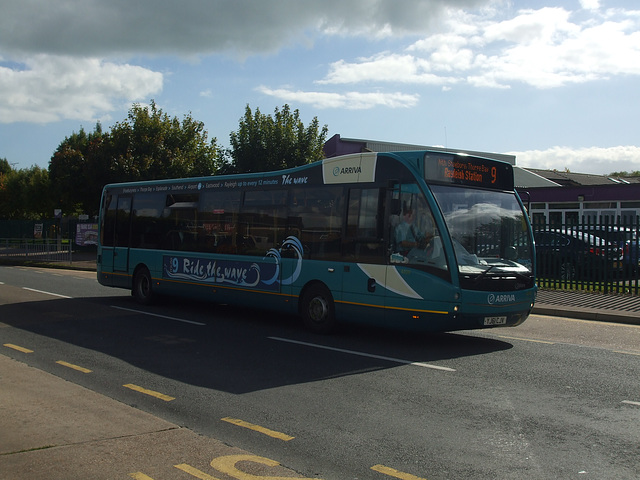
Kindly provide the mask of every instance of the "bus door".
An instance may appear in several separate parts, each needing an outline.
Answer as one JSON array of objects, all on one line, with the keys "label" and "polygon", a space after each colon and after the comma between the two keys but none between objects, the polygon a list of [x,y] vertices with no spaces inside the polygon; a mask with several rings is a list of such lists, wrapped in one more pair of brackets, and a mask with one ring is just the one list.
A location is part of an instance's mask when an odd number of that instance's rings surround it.
[{"label": "bus door", "polygon": [[129,256],[130,225],[132,205],[132,196],[119,196],[117,200],[113,246],[113,271],[117,271],[124,272],[128,270]]},{"label": "bus door", "polygon": [[350,264],[345,265],[343,276],[343,299],[345,305],[366,306],[372,307],[371,314],[380,314],[380,320],[384,315],[384,309],[386,293],[387,250],[384,232],[385,218],[386,192],[385,188],[350,188],[347,209],[347,225],[343,256]]}]

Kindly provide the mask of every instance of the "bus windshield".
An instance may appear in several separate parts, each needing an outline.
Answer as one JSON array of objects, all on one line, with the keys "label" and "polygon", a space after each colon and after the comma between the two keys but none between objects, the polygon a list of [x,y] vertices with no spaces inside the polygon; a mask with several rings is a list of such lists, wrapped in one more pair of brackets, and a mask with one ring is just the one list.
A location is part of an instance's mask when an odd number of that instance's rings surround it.
[{"label": "bus windshield", "polygon": [[533,272],[533,249],[524,212],[514,193],[440,185],[431,185],[431,189],[442,212],[452,240],[461,278],[474,279],[511,274],[532,278]]}]

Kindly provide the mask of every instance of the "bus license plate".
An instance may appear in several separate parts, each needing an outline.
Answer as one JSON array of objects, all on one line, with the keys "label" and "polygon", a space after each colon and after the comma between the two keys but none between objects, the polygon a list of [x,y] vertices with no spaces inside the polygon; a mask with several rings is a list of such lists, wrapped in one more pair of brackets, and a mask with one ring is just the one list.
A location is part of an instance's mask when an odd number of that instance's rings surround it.
[{"label": "bus license plate", "polygon": [[490,317],[485,317],[484,320],[484,325],[487,326],[502,325],[506,324],[507,320],[507,316],[492,316]]}]

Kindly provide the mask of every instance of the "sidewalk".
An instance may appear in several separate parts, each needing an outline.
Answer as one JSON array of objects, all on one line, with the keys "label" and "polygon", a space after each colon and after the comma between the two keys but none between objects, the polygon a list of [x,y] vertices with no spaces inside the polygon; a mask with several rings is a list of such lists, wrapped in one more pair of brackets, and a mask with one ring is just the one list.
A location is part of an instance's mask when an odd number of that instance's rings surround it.
[{"label": "sidewalk", "polygon": [[0,265],[14,265],[37,266],[50,268],[71,269],[93,271],[97,271],[96,258],[96,252],[73,252],[71,256],[72,261],[70,263],[68,260],[58,261],[38,260],[36,256],[0,256]]},{"label": "sidewalk", "polygon": [[[10,349],[0,341],[0,480],[30,480],[36,478],[46,478],[50,480],[67,480],[71,478],[85,478],[95,480],[131,479],[140,480],[182,480],[189,478],[217,479],[228,478],[301,478],[296,472],[282,466],[275,460],[254,455],[248,452],[194,432],[187,427],[177,425],[6,356],[17,358],[22,354]],[[72,263],[64,262],[30,264],[35,266],[96,271],[95,254],[74,254]]]},{"label": "sidewalk", "polygon": [[565,317],[590,320],[640,325],[640,296],[605,294],[595,292],[581,291],[539,290],[533,310],[533,314]]},{"label": "sidewalk", "polygon": [[33,479],[64,480],[80,478],[95,480],[133,479],[140,480],[184,480],[188,478],[216,479],[229,477],[219,472],[231,473],[233,478],[301,478],[294,472],[281,466],[277,461],[259,457],[169,422],[3,355],[0,349],[0,479],[5,480],[29,480]]}]

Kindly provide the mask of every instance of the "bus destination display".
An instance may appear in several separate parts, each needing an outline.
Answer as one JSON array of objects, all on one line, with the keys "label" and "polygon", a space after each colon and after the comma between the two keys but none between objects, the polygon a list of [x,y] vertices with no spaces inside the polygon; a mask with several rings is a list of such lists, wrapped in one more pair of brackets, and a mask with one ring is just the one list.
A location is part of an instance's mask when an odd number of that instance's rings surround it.
[{"label": "bus destination display", "polygon": [[428,181],[473,186],[503,190],[513,190],[513,176],[511,164],[492,160],[460,155],[440,154],[426,154],[425,159],[425,176]]}]

